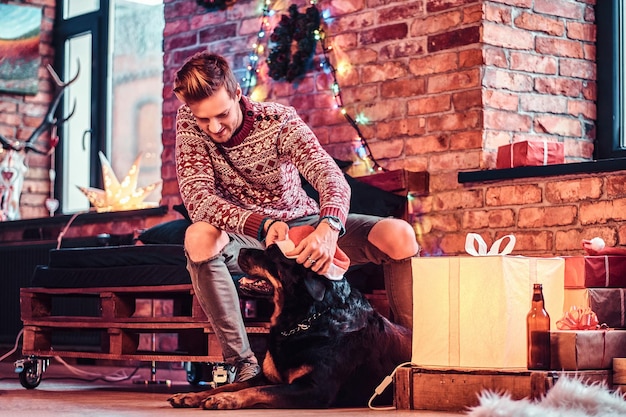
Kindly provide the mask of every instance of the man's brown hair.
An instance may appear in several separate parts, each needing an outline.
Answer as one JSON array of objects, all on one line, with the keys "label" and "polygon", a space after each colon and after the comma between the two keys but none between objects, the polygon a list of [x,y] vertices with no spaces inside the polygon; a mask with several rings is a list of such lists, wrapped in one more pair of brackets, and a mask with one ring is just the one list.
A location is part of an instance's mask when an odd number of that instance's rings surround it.
[{"label": "man's brown hair", "polygon": [[212,95],[224,85],[228,94],[232,98],[236,97],[238,83],[227,61],[223,57],[204,51],[195,54],[187,60],[177,72],[174,81],[174,87],[173,91],[179,100],[187,104],[198,102]]}]

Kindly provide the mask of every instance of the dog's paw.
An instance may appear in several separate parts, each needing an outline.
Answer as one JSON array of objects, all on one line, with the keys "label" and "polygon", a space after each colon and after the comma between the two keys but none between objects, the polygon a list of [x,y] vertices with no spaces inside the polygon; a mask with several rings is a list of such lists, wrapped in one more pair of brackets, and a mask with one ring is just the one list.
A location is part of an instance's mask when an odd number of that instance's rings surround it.
[{"label": "dog's paw", "polygon": [[170,403],[172,407],[179,408],[192,408],[199,407],[203,402],[207,396],[206,394],[198,393],[181,393],[179,394],[175,394],[168,398],[168,402]]},{"label": "dog's paw", "polygon": [[241,396],[236,393],[221,393],[214,395],[210,396],[203,401],[202,406],[203,409],[215,409],[225,410],[240,409],[243,405],[241,400]]}]

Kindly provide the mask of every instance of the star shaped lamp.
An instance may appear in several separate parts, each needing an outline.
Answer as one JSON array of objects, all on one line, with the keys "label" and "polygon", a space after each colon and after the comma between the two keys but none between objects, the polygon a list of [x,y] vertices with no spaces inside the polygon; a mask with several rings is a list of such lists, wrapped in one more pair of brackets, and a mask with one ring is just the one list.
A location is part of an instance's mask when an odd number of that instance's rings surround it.
[{"label": "star shaped lamp", "polygon": [[92,205],[95,207],[97,212],[122,211],[154,207],[158,204],[143,201],[151,192],[161,184],[161,180],[145,187],[137,188],[137,179],[140,171],[141,153],[137,156],[128,173],[121,183],[118,180],[111,167],[109,162],[103,153],[99,151],[99,156],[101,163],[104,186],[104,190],[88,187],[77,186],[87,197]]}]

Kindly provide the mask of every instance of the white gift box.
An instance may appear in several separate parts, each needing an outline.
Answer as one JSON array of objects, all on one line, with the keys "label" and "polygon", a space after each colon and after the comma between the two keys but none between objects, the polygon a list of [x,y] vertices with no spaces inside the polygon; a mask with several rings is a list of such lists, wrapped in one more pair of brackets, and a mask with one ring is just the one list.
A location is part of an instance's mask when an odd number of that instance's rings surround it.
[{"label": "white gift box", "polygon": [[564,301],[564,258],[543,258],[501,255],[511,251],[511,245],[497,255],[498,249],[487,252],[481,243],[478,251],[473,250],[475,235],[468,235],[468,241],[471,245],[468,252],[479,256],[425,257],[412,259],[413,286],[413,311],[414,317],[412,362],[421,366],[467,367],[482,368],[523,368],[527,367],[526,336],[526,317],[530,309],[534,283],[542,283],[545,305],[551,319],[551,330],[556,330],[556,321],[562,317]]}]

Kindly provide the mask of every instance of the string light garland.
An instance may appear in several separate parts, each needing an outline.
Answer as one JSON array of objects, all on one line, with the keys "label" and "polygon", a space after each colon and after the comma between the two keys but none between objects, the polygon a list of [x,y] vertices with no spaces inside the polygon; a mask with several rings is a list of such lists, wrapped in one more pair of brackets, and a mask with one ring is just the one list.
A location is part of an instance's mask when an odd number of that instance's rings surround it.
[{"label": "string light garland", "polygon": [[258,65],[260,56],[262,55],[264,51],[263,40],[266,39],[267,28],[269,28],[269,20],[271,12],[270,9],[271,0],[264,0],[260,28],[258,32],[256,41],[253,45],[253,50],[249,57],[249,63],[247,68],[248,74],[243,80],[245,87],[244,94],[249,97],[251,88],[257,84],[259,70]]},{"label": "string light garland", "polygon": [[321,26],[316,32],[316,36],[320,43],[323,53],[323,59],[320,64],[324,71],[331,75],[333,80],[331,87],[335,102],[341,113],[357,133],[357,139],[360,143],[360,149],[356,149],[357,156],[364,160],[368,157],[372,163],[371,171],[380,171],[385,170],[375,159],[367,142],[358,125],[358,121],[362,124],[366,123],[365,117],[361,115],[357,116],[357,120],[351,117],[345,109],[342,96],[341,89],[337,80],[337,71],[330,60],[328,54],[333,48],[326,45],[326,35]]},{"label": "string light garland", "polygon": [[[360,145],[354,149],[357,157],[370,165],[369,173],[387,170],[376,161],[373,156],[370,148],[358,125],[369,123],[364,115],[360,114],[354,118],[349,115],[344,106],[341,89],[337,80],[337,71],[329,59],[329,54],[333,48],[326,45],[326,35],[321,22],[327,19],[326,13],[321,13],[317,7],[318,0],[310,0],[311,5],[304,14],[298,12],[296,5],[290,5],[289,10],[289,16],[283,15],[278,25],[270,37],[270,41],[274,43],[266,62],[269,69],[269,74],[272,79],[291,81],[305,74],[313,60],[317,43],[321,45],[323,56],[320,65],[323,71],[332,77],[331,91],[338,109],[357,134],[356,142]],[[253,46],[253,51],[249,56],[248,75],[244,80],[246,87],[246,95],[250,94],[250,89],[256,85],[259,70],[257,65],[264,50],[262,42],[266,37],[269,26],[271,0],[263,0],[263,10],[260,29],[257,35],[257,39]],[[294,55],[300,53],[297,60],[302,60],[304,55],[307,65],[296,64],[289,70],[289,66],[294,59],[287,59],[291,56],[292,43],[296,39],[298,51]],[[295,21],[298,28],[298,34],[288,34]]]}]

